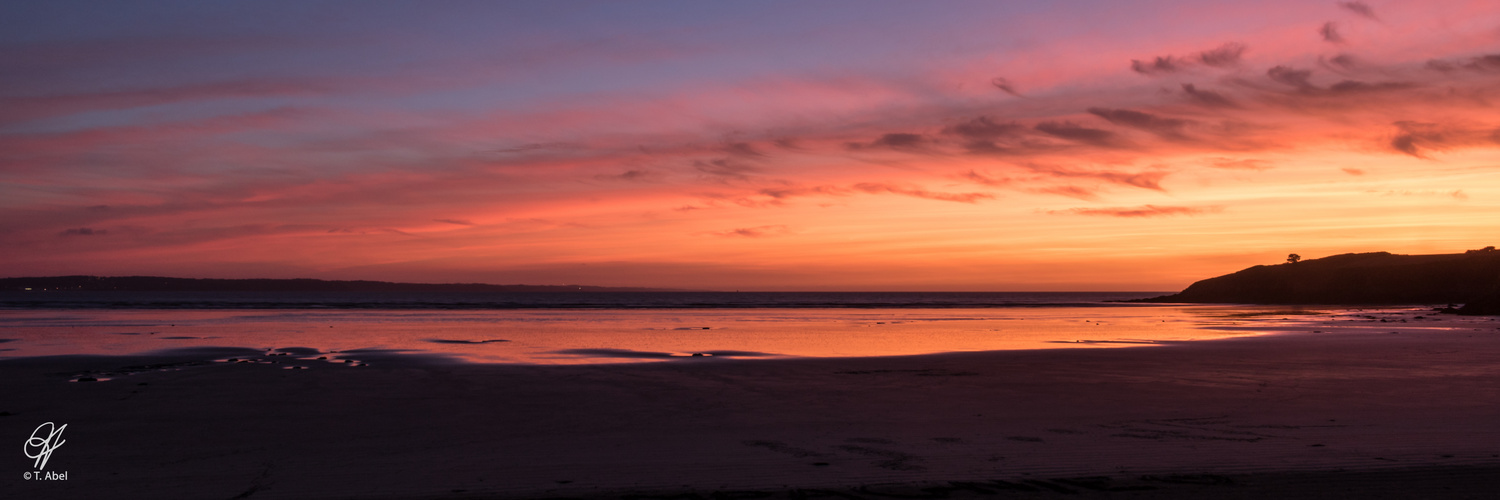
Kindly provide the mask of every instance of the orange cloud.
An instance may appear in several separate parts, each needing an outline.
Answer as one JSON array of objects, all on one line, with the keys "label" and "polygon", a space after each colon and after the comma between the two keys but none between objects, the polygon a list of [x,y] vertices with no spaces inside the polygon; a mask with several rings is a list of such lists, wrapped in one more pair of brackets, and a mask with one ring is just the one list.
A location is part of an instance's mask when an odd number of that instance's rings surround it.
[{"label": "orange cloud", "polygon": [[1199,207],[1144,205],[1139,207],[1085,208],[1075,208],[1059,211],[1048,211],[1049,214],[1064,214],[1094,216],[1103,216],[1133,218],[1144,217],[1155,217],[1181,215],[1196,215],[1221,212],[1225,208],[1221,206]]}]

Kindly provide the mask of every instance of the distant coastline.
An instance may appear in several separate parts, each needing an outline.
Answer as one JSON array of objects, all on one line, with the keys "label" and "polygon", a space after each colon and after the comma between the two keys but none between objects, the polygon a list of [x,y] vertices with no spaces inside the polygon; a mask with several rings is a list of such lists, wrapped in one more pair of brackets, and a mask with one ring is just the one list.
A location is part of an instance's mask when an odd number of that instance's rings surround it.
[{"label": "distant coastline", "polygon": [[1112,307],[1131,306],[1123,301],[1159,295],[1163,292],[795,292],[663,291],[641,288],[496,286],[492,285],[446,287],[442,285],[348,288],[274,288],[273,284],[251,283],[254,287],[208,289],[207,284],[193,283],[194,288],[90,288],[42,289],[27,285],[34,290],[0,288],[0,309],[329,309],[448,310],[554,309],[980,309],[1023,307]]},{"label": "distant coastline", "polygon": [[154,292],[444,292],[448,293],[471,292],[519,292],[542,293],[593,292],[676,292],[689,290],[658,288],[626,287],[608,287],[581,285],[500,285],[476,283],[424,284],[358,280],[349,281],[308,279],[201,279],[146,276],[110,277],[71,276],[0,278],[0,290],[15,291],[127,291]]}]

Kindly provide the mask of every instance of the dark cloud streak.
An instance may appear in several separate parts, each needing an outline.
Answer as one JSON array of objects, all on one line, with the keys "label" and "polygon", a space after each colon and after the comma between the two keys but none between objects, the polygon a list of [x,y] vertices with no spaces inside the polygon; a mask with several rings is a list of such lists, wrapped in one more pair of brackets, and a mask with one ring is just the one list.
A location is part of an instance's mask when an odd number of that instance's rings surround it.
[{"label": "dark cloud streak", "polygon": [[693,162],[694,168],[700,172],[713,176],[728,179],[747,180],[751,174],[759,173],[761,169],[752,165],[748,165],[727,159],[703,160]]},{"label": "dark cloud streak", "polygon": [[1344,80],[1330,86],[1327,90],[1331,92],[1340,93],[1385,91],[1409,89],[1417,85],[1405,82],[1379,82],[1371,83],[1353,80]]},{"label": "dark cloud streak", "polygon": [[1213,168],[1232,170],[1241,170],[1262,171],[1272,168],[1266,161],[1255,159],[1242,159],[1218,158],[1208,165]]},{"label": "dark cloud streak", "polygon": [[1444,72],[1451,72],[1461,70],[1481,72],[1500,72],[1500,54],[1489,54],[1470,58],[1460,61],[1430,60],[1425,64],[1428,69]]},{"label": "dark cloud streak", "polygon": [[1054,215],[1070,215],[1103,216],[1126,218],[1140,218],[1185,215],[1190,216],[1211,213],[1217,213],[1223,210],[1222,206],[1197,207],[1175,206],[1158,206],[1149,204],[1137,207],[1083,208],[1076,208],[1058,211],[1050,211],[1046,213]]},{"label": "dark cloud streak", "polygon": [[1147,189],[1159,191],[1165,191],[1159,183],[1168,173],[1163,171],[1153,171],[1134,173],[1105,170],[1087,170],[1040,164],[1025,164],[1024,167],[1033,172],[1057,177],[1078,178],[1090,178]]},{"label": "dark cloud streak", "polygon": [[989,82],[996,88],[1010,95],[1017,97],[1023,97],[1019,91],[1017,91],[1013,83],[1005,78],[995,77]]},{"label": "dark cloud streak", "polygon": [[1226,67],[1238,64],[1247,48],[1244,44],[1230,42],[1224,44],[1217,48],[1199,53],[1196,58],[1203,64],[1214,67]]},{"label": "dark cloud streak", "polygon": [[733,230],[711,233],[716,236],[727,237],[735,237],[758,238],[777,235],[787,234],[791,232],[786,225],[768,225],[745,228],[737,228]]},{"label": "dark cloud streak", "polygon": [[1468,147],[1500,145],[1500,129],[1483,129],[1469,128],[1411,121],[1400,121],[1393,124],[1400,130],[1390,141],[1389,146],[1396,151],[1418,158],[1428,159],[1427,151],[1441,151],[1457,147]]},{"label": "dark cloud streak", "polygon": [[165,87],[26,97],[11,97],[0,99],[0,123],[9,123],[95,111],[130,109],[185,102],[242,98],[284,97],[321,95],[329,93],[332,88],[327,81],[259,80],[252,79]]},{"label": "dark cloud streak", "polygon": [[1111,109],[1095,107],[1086,110],[1090,113],[1100,117],[1114,124],[1144,130],[1165,138],[1180,140],[1187,139],[1182,130],[1191,122],[1185,120],[1170,118],[1165,118],[1138,111],[1122,109]]},{"label": "dark cloud streak", "polygon": [[1325,42],[1340,44],[1345,41],[1341,34],[1337,30],[1337,25],[1333,22],[1326,22],[1320,27],[1319,32]]},{"label": "dark cloud streak", "polygon": [[107,230],[85,227],[81,228],[73,228],[67,229],[59,233],[59,236],[67,237],[70,236],[99,236],[108,234]]},{"label": "dark cloud streak", "polygon": [[1216,68],[1223,68],[1238,65],[1248,47],[1238,42],[1227,42],[1218,47],[1185,57],[1171,56],[1158,56],[1149,61],[1137,60],[1131,60],[1131,69],[1139,74],[1152,75],[1173,73],[1184,70],[1197,63]]},{"label": "dark cloud streak", "polygon": [[888,133],[868,143],[851,142],[845,145],[851,150],[870,149],[883,149],[906,150],[917,149],[925,145],[928,141],[926,137],[920,134],[906,133]]},{"label": "dark cloud streak", "polygon": [[1093,191],[1077,186],[1067,185],[1062,186],[1057,186],[1033,189],[1031,191],[1036,193],[1049,194],[1090,201],[1094,201],[1100,198],[1098,194]]},{"label": "dark cloud streak", "polygon": [[870,194],[889,193],[933,200],[975,204],[982,200],[995,199],[994,195],[986,193],[953,193],[933,192],[922,189],[897,186],[881,183],[860,183],[853,186],[853,188]]},{"label": "dark cloud streak", "polygon": [[1352,54],[1342,53],[1326,59],[1319,57],[1320,64],[1326,68],[1336,71],[1350,71],[1358,69],[1360,63]]},{"label": "dark cloud streak", "polygon": [[[596,179],[603,180],[635,182],[641,182],[650,180],[660,176],[658,173],[648,170],[633,169],[617,174],[602,174],[595,176]],[[720,166],[720,172],[727,172],[724,166]],[[729,162],[722,160],[713,160],[722,162],[729,166]],[[705,171],[700,166],[699,171]]]},{"label": "dark cloud streak", "polygon": [[1034,126],[1035,130],[1060,138],[1102,147],[1112,148],[1122,146],[1115,133],[1109,131],[1084,127],[1071,122],[1063,122],[1045,121]]},{"label": "dark cloud streak", "polygon": [[832,186],[816,186],[812,187],[797,187],[765,188],[758,190],[760,194],[779,200],[802,196],[806,196],[818,194],[833,196],[843,196],[851,194],[848,190]]},{"label": "dark cloud streak", "polygon": [[951,135],[955,135],[971,139],[990,140],[1005,137],[1012,137],[1024,134],[1026,130],[1025,126],[1014,122],[998,123],[985,115],[966,122],[944,128],[943,133]]},{"label": "dark cloud streak", "polygon": [[1011,184],[1013,180],[1009,178],[994,178],[979,173],[973,170],[969,170],[963,177],[969,180],[983,185],[999,187]]},{"label": "dark cloud streak", "polygon": [[1185,94],[1193,101],[1198,104],[1210,107],[1229,108],[1240,108],[1239,104],[1217,92],[1206,90],[1201,90],[1191,83],[1184,83],[1181,86]]},{"label": "dark cloud streak", "polygon": [[752,144],[745,142],[737,142],[727,144],[722,148],[725,152],[733,156],[748,157],[765,157],[766,155],[755,148]]},{"label": "dark cloud streak", "polygon": [[1138,73],[1149,75],[1165,73],[1173,73],[1182,69],[1182,63],[1172,56],[1158,56],[1152,61],[1131,60],[1131,66],[1132,70]]},{"label": "dark cloud streak", "polygon": [[1311,90],[1315,88],[1310,81],[1312,73],[1310,70],[1299,70],[1285,66],[1278,65],[1267,70],[1267,76],[1272,80],[1281,84],[1298,88],[1300,90]]},{"label": "dark cloud streak", "polygon": [[1354,1],[1343,1],[1338,3],[1339,6],[1349,11],[1364,17],[1374,20],[1379,20],[1372,8],[1368,5],[1360,1],[1356,0]]}]

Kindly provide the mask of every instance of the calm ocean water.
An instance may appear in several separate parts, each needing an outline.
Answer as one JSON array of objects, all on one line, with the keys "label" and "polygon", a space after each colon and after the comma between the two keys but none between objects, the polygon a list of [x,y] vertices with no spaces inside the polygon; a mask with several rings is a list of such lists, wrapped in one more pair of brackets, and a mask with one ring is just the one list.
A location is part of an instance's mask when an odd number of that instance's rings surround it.
[{"label": "calm ocean water", "polygon": [[731,309],[754,308],[879,308],[902,309],[927,308],[1066,307],[1109,306],[1110,302],[1164,295],[1171,292],[641,292],[463,293],[321,292],[157,292],[67,291],[33,292],[0,291],[0,309],[378,309],[399,310],[422,309],[455,310],[562,309]]},{"label": "calm ocean water", "polygon": [[238,352],[231,357],[270,363],[311,363],[303,368],[359,366],[386,355],[419,355],[471,362],[563,364],[758,358],[876,356],[1015,349],[1120,347],[1264,333],[1235,327],[1252,307],[1125,304],[1112,301],[1154,296],[1160,293],[1091,292],[1029,293],[487,293],[476,294],[304,293],[169,293],[69,292],[31,294],[11,292],[0,296],[0,359],[36,356],[204,352]]}]

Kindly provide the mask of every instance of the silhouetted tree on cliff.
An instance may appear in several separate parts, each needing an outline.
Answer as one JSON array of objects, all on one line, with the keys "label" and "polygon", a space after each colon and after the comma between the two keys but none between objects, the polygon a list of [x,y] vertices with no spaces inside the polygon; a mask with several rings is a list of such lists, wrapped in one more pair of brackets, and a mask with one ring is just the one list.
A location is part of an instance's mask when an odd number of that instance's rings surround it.
[{"label": "silhouetted tree on cliff", "polygon": [[1288,255],[1287,260],[1287,264],[1294,264],[1301,260],[1301,255],[1294,253]]}]

